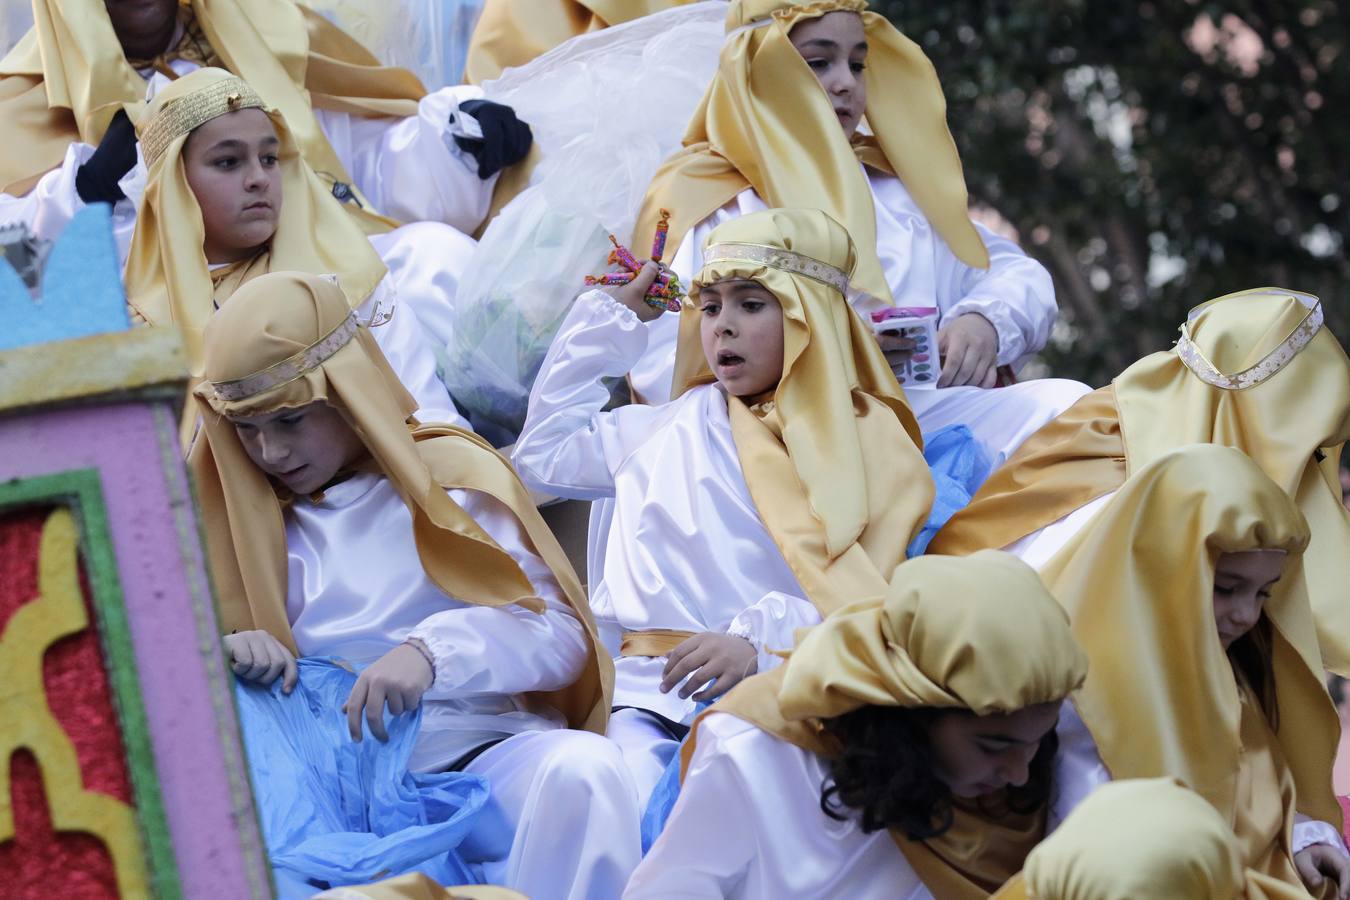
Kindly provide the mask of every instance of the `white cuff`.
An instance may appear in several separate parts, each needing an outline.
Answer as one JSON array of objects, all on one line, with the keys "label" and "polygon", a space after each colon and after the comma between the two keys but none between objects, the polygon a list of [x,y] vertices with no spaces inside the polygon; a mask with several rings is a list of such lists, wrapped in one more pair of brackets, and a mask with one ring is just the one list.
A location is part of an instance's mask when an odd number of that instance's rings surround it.
[{"label": "white cuff", "polygon": [[1331,846],[1337,849],[1343,854],[1350,856],[1342,836],[1334,826],[1325,822],[1300,816],[1293,826],[1291,853],[1295,854],[1315,844],[1321,844]]},{"label": "white cuff", "polygon": [[1017,361],[1025,352],[1025,339],[1019,327],[1004,307],[1004,301],[990,298],[967,297],[943,312],[940,325],[944,326],[962,315],[973,313],[981,315],[995,328],[997,339],[997,351],[996,362],[999,366],[1010,365]]}]

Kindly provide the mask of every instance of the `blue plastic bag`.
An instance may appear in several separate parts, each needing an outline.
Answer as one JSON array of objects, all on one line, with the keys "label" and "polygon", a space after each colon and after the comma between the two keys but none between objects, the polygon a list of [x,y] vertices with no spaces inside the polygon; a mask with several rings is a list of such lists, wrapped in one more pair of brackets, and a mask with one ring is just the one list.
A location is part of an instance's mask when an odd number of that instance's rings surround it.
[{"label": "blue plastic bag", "polygon": [[907,557],[912,558],[923,554],[931,540],[953,515],[966,506],[990,473],[990,463],[988,457],[968,426],[959,424],[944,427],[924,437],[924,456],[932,474],[936,488],[934,502],[928,519],[907,548]]},{"label": "blue plastic bag", "polygon": [[[385,717],[389,740],[383,743],[367,732],[360,743],[352,741],[342,706],[358,676],[348,668],[330,659],[301,659],[299,683],[289,696],[282,694],[280,678],[268,688],[239,680],[236,694],[254,795],[280,898],[307,897],[326,887],[365,883],[417,871],[442,884],[466,884],[481,881],[457,851],[473,829],[502,827],[492,815],[480,816],[489,800],[489,787],[485,778],[464,773],[411,774],[407,766],[420,725],[421,712]],[[473,842],[481,844],[483,835],[475,833]]]}]

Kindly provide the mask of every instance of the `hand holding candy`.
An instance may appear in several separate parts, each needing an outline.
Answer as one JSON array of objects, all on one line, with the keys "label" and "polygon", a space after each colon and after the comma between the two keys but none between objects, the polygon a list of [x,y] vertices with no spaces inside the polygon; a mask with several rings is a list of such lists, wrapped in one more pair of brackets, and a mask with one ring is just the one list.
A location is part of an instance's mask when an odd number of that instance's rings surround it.
[{"label": "hand holding candy", "polygon": [[[642,298],[649,306],[664,311],[679,312],[684,294],[677,276],[660,264],[669,228],[668,221],[670,213],[666,210],[661,210],[661,218],[657,227],[652,249],[651,261],[657,264],[657,275]],[[609,261],[611,265],[619,265],[626,271],[586,277],[584,282],[589,286],[616,286],[629,284],[637,277],[643,266],[628,249],[620,244],[612,233],[609,237],[615,248],[610,254]]]},{"label": "hand holding candy", "polygon": [[654,321],[666,308],[653,302],[648,293],[653,286],[660,267],[656,264],[648,262],[636,274],[628,273],[615,273],[629,276],[629,281],[618,284],[608,284],[600,288],[634,312],[642,322]]}]

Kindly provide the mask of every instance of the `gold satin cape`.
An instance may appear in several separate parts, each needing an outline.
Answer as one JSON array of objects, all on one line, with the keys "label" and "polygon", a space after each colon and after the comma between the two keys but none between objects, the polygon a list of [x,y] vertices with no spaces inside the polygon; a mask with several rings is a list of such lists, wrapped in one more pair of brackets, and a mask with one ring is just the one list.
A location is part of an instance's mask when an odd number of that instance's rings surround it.
[{"label": "gold satin cape", "polygon": [[[321,16],[289,0],[184,0],[181,15],[191,16],[211,46],[210,64],[222,66],[248,81],[269,105],[285,115],[308,162],[331,179],[351,184],[351,179],[324,135],[310,106],[364,116],[412,116],[426,90],[414,74],[405,69],[383,66],[364,47]],[[0,118],[11,137],[0,160],[0,185],[6,194],[26,194],[44,173],[59,165],[72,141],[98,145],[114,113],[125,108],[135,124],[144,112],[146,84],[125,57],[102,0],[33,0],[34,26],[0,62]],[[367,219],[366,226],[375,231],[378,223]],[[163,58],[175,58],[179,53],[170,50]]]},{"label": "gold satin cape", "polygon": [[[273,270],[297,270],[316,274],[335,273],[352,309],[365,302],[388,271],[357,223],[348,215],[301,155],[284,117],[274,109],[266,111],[281,141],[278,153],[282,175],[282,200],[276,232],[267,246],[251,259],[211,271],[203,251],[204,229],[200,207],[186,177],[184,151],[190,132],[175,126],[176,137],[150,166],[125,269],[126,290],[130,306],[151,325],[177,325],[183,333],[191,374],[202,374],[202,332],[215,307],[224,303],[239,286],[256,275]],[[143,134],[160,118],[176,123],[207,89],[236,77],[221,69],[202,68],[174,82],[157,95],[138,129]],[[218,108],[220,116],[233,112],[222,102]]]},{"label": "gold satin cape", "polygon": [[[896,570],[884,602],[862,601],[842,609],[819,625],[799,633],[798,646],[779,669],[749,678],[708,711],[733,714],[792,744],[826,757],[838,752],[820,722],[866,706],[930,707],[969,710],[978,715],[1009,713],[1034,705],[1060,702],[1084,682],[1088,661],[1072,636],[1065,614],[1030,567],[1002,551],[983,551],[963,560],[928,555],[910,560]],[[957,802],[952,829],[937,838],[918,842],[893,832],[895,842],[931,894],[946,900],[986,897],[1021,869],[1027,854],[1044,835],[1045,812],[989,816],[977,804]],[[693,755],[701,716],[681,753],[685,772]]]},{"label": "gold satin cape", "polygon": [[478,435],[451,425],[420,425],[411,417],[416,407],[364,324],[352,340],[318,366],[289,381],[239,400],[222,401],[211,384],[256,374],[317,343],[351,314],[346,298],[330,279],[302,273],[272,272],[250,281],[210,321],[205,332],[205,378],[194,393],[206,410],[200,435],[187,460],[196,486],[224,631],[265,629],[295,653],[296,648],[286,613],[287,561],[282,495],[247,455],[228,416],[251,416],[321,401],[335,407],[361,437],[371,458],[365,465],[390,480],[412,514],[414,539],[427,577],[449,596],[470,604],[498,607],[516,603],[541,613],[544,605],[519,565],[445,491],[465,489],[487,493],[514,512],[540,557],[547,563],[592,642],[592,659],[574,684],[559,691],[540,693],[540,698],[566,715],[570,726],[604,733],[613,683],[613,663],[600,646],[585,595],[565,555],[509,463]]},{"label": "gold satin cape", "polygon": [[[757,510],[792,571],[823,616],[857,599],[883,597],[891,571],[905,559],[906,546],[929,516],[935,488],[921,449],[922,434],[872,333],[836,288],[763,262],[707,257],[681,313],[679,359],[698,359],[692,375],[677,391],[714,381],[699,338],[698,287],[726,279],[748,279],[760,283],[780,301],[784,320],[784,369],[772,396],[761,400],[727,397],[729,418],[744,477]],[[755,244],[769,256],[777,249],[824,263],[847,274],[857,258],[851,241],[841,225],[820,211],[776,209],[753,214],[724,223],[709,235],[704,251],[726,242]]]},{"label": "gold satin cape", "polygon": [[623,23],[693,1],[689,0],[485,0],[468,46],[464,77],[465,83],[478,84],[499,77],[505,69],[523,65],[575,36]]},{"label": "gold satin cape", "polygon": [[[1238,836],[1243,866],[1302,891],[1289,849],[1295,809],[1341,828],[1342,812],[1332,792],[1331,771],[1340,731],[1337,716],[1324,686],[1315,628],[1304,581],[1298,577],[1309,529],[1293,500],[1241,451],[1203,443],[1169,453],[1130,478],[1108,505],[1041,570],[1046,584],[1069,613],[1074,633],[1092,664],[1086,683],[1072,698],[1112,779],[1175,777],[1210,802]],[[1273,633],[1271,656],[1279,720],[1273,727],[1248,688],[1242,687],[1218,636],[1213,607],[1215,568],[1221,553],[1281,549],[1288,554],[1283,575],[1263,609]]]},{"label": "gold satin cape", "polygon": [[[898,176],[936,231],[963,262],[982,269],[989,266],[988,251],[969,218],[967,193],[961,162],[946,123],[946,101],[935,70],[920,48],[860,0],[733,0],[726,20],[728,35],[715,77],[688,126],[683,149],[664,162],[652,181],[635,226],[633,247],[651,239],[662,209],[671,210],[668,245],[675,248],[697,224],[750,187],[770,206],[822,209],[846,228],[859,251],[855,287],[885,300],[892,298],[877,255],[876,208],[862,163]],[[852,11],[862,16],[868,43],[866,123],[873,133],[850,144],[819,81],[788,38],[794,24],[836,11]],[[676,368],[675,385],[688,374]],[[737,31],[755,21],[768,24]]]},{"label": "gold satin cape", "polygon": [[1225,900],[1251,896],[1243,891],[1243,874],[1232,829],[1209,803],[1171,778],[1122,780],[1101,786],[1072,811],[1059,828],[1029,854],[1023,873],[994,895],[994,900],[1140,900],[1144,898],[1197,898]]},{"label": "gold satin cape", "polygon": [[[1298,577],[1305,580],[1317,620],[1324,666],[1337,674],[1350,675],[1350,603],[1345,602],[1346,559],[1350,557],[1350,514],[1341,504],[1337,467],[1342,445],[1350,438],[1350,359],[1326,326],[1267,380],[1243,390],[1225,390],[1204,382],[1186,366],[1175,349],[1152,354],[1126,369],[1112,384],[1088,395],[1036,433],[980,488],[969,506],[957,513],[934,538],[928,552],[960,555],[985,547],[1003,547],[1057,520],[1111,490],[1170,450],[1193,443],[1214,443],[1242,450],[1297,502],[1313,534]],[[1279,347],[1309,312],[1294,292],[1279,288],[1258,288],[1214,299],[1193,310],[1189,328],[1193,342],[1223,374],[1242,372]]]}]

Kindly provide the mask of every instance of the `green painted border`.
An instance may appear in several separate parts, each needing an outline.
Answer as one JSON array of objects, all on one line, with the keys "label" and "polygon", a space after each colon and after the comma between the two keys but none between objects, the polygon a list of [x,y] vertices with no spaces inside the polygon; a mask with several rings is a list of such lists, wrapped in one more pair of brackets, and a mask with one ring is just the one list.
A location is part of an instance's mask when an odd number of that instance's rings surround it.
[{"label": "green painted border", "polygon": [[150,886],[155,896],[164,900],[178,900],[183,894],[154,760],[123,595],[98,469],[75,469],[56,474],[0,482],[0,510],[55,502],[69,506],[81,530],[80,552],[85,561],[100,640],[119,719],[147,863]]}]

